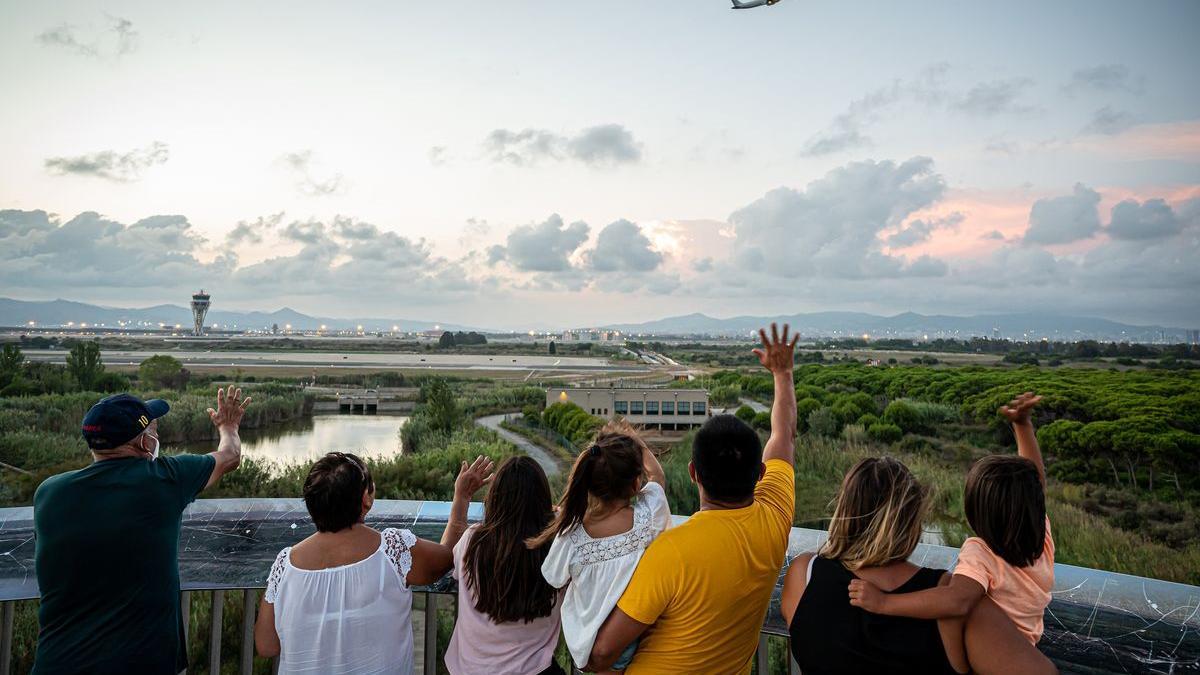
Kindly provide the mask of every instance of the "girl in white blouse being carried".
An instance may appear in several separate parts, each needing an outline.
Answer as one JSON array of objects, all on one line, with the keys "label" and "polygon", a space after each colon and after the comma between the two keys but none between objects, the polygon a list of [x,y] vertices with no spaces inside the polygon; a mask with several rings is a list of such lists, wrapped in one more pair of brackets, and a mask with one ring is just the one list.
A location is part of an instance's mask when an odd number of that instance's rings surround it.
[{"label": "girl in white blouse being carried", "polygon": [[[527,542],[532,548],[554,540],[542,567],[543,576],[555,588],[567,587],[561,610],[563,634],[577,668],[586,666],[597,632],[624,591],[647,545],[672,522],[663,486],[666,480],[660,463],[632,427],[623,421],[609,423],[599,431],[592,445],[580,454],[573,466],[556,518],[541,534]],[[624,670],[636,650],[636,641],[620,657],[612,670]]]},{"label": "girl in white blouse being carried", "polygon": [[412,597],[410,586],[434,583],[452,567],[452,549],[463,533],[470,496],[489,480],[493,463],[481,455],[470,467],[464,461],[457,479],[449,523],[440,544],[416,538],[408,529],[387,528],[380,532],[364,525],[364,518],[373,505],[375,487],[366,464],[353,454],[334,452],[315,462],[303,487],[304,501],[318,532],[279,553],[271,570],[255,626],[255,641],[260,657],[279,656],[279,673],[397,674],[408,675],[413,672]]}]

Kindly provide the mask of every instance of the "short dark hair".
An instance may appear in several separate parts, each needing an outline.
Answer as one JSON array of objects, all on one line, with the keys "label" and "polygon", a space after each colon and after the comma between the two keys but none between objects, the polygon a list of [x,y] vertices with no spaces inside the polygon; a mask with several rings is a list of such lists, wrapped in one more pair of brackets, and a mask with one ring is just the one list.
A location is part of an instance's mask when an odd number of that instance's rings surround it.
[{"label": "short dark hair", "polygon": [[350,527],[359,521],[362,514],[362,496],[365,491],[374,489],[374,484],[368,466],[358,457],[352,453],[330,452],[313,464],[303,486],[303,497],[307,509],[318,531],[323,532],[336,532]]},{"label": "short dark hair", "polygon": [[1022,567],[1031,565],[1042,555],[1045,544],[1046,511],[1044,490],[1037,466],[1028,459],[1010,455],[991,455],[977,461],[968,472],[964,493],[964,511],[970,525],[977,535],[999,556],[1011,565]]},{"label": "short dark hair", "polygon": [[762,445],[758,434],[740,419],[732,415],[725,414],[711,417],[695,435],[692,446],[692,461],[699,481],[708,497],[720,501],[738,502],[751,497],[761,474],[762,456]]}]

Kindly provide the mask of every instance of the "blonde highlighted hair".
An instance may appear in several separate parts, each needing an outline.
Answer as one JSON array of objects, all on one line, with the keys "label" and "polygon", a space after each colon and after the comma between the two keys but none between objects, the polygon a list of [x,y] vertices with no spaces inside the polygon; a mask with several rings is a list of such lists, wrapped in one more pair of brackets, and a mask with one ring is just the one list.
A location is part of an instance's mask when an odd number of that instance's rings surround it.
[{"label": "blonde highlighted hair", "polygon": [[888,457],[862,459],[845,476],[835,499],[835,506],[826,541],[818,553],[823,557],[838,560],[850,571],[885,565],[908,558],[919,543],[923,522],[930,505],[929,492],[901,461]]}]

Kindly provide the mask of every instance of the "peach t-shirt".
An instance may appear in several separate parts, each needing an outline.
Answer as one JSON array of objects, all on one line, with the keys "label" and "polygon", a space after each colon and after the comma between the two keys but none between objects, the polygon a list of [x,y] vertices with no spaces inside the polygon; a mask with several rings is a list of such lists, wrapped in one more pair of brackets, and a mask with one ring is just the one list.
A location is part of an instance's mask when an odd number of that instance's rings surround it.
[{"label": "peach t-shirt", "polygon": [[1054,583],[1054,558],[1055,546],[1051,534],[1050,521],[1046,518],[1044,552],[1032,565],[1025,567],[1015,567],[996,555],[982,539],[975,537],[968,538],[961,547],[954,573],[971,578],[983,586],[988,596],[1007,614],[1017,627],[1035,645],[1042,635],[1044,611],[1051,599],[1050,592]]}]

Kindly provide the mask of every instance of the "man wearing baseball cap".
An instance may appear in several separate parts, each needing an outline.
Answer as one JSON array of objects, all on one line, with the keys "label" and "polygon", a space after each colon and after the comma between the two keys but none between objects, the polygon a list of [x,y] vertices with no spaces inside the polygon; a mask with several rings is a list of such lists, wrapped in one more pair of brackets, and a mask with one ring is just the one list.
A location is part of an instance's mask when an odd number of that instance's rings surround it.
[{"label": "man wearing baseball cap", "polygon": [[33,673],[180,673],[187,665],[181,609],[177,551],[183,510],[203,490],[240,465],[241,449],[238,430],[248,399],[232,387],[218,391],[216,408],[207,411],[221,438],[216,451],[206,455],[184,454],[159,457],[158,420],[169,412],[168,403],[157,399],[143,401],[127,393],[110,396],[93,405],[82,422],[82,433],[95,460],[88,467],[50,477],[39,486],[34,497],[35,567],[40,589],[39,633]]}]

